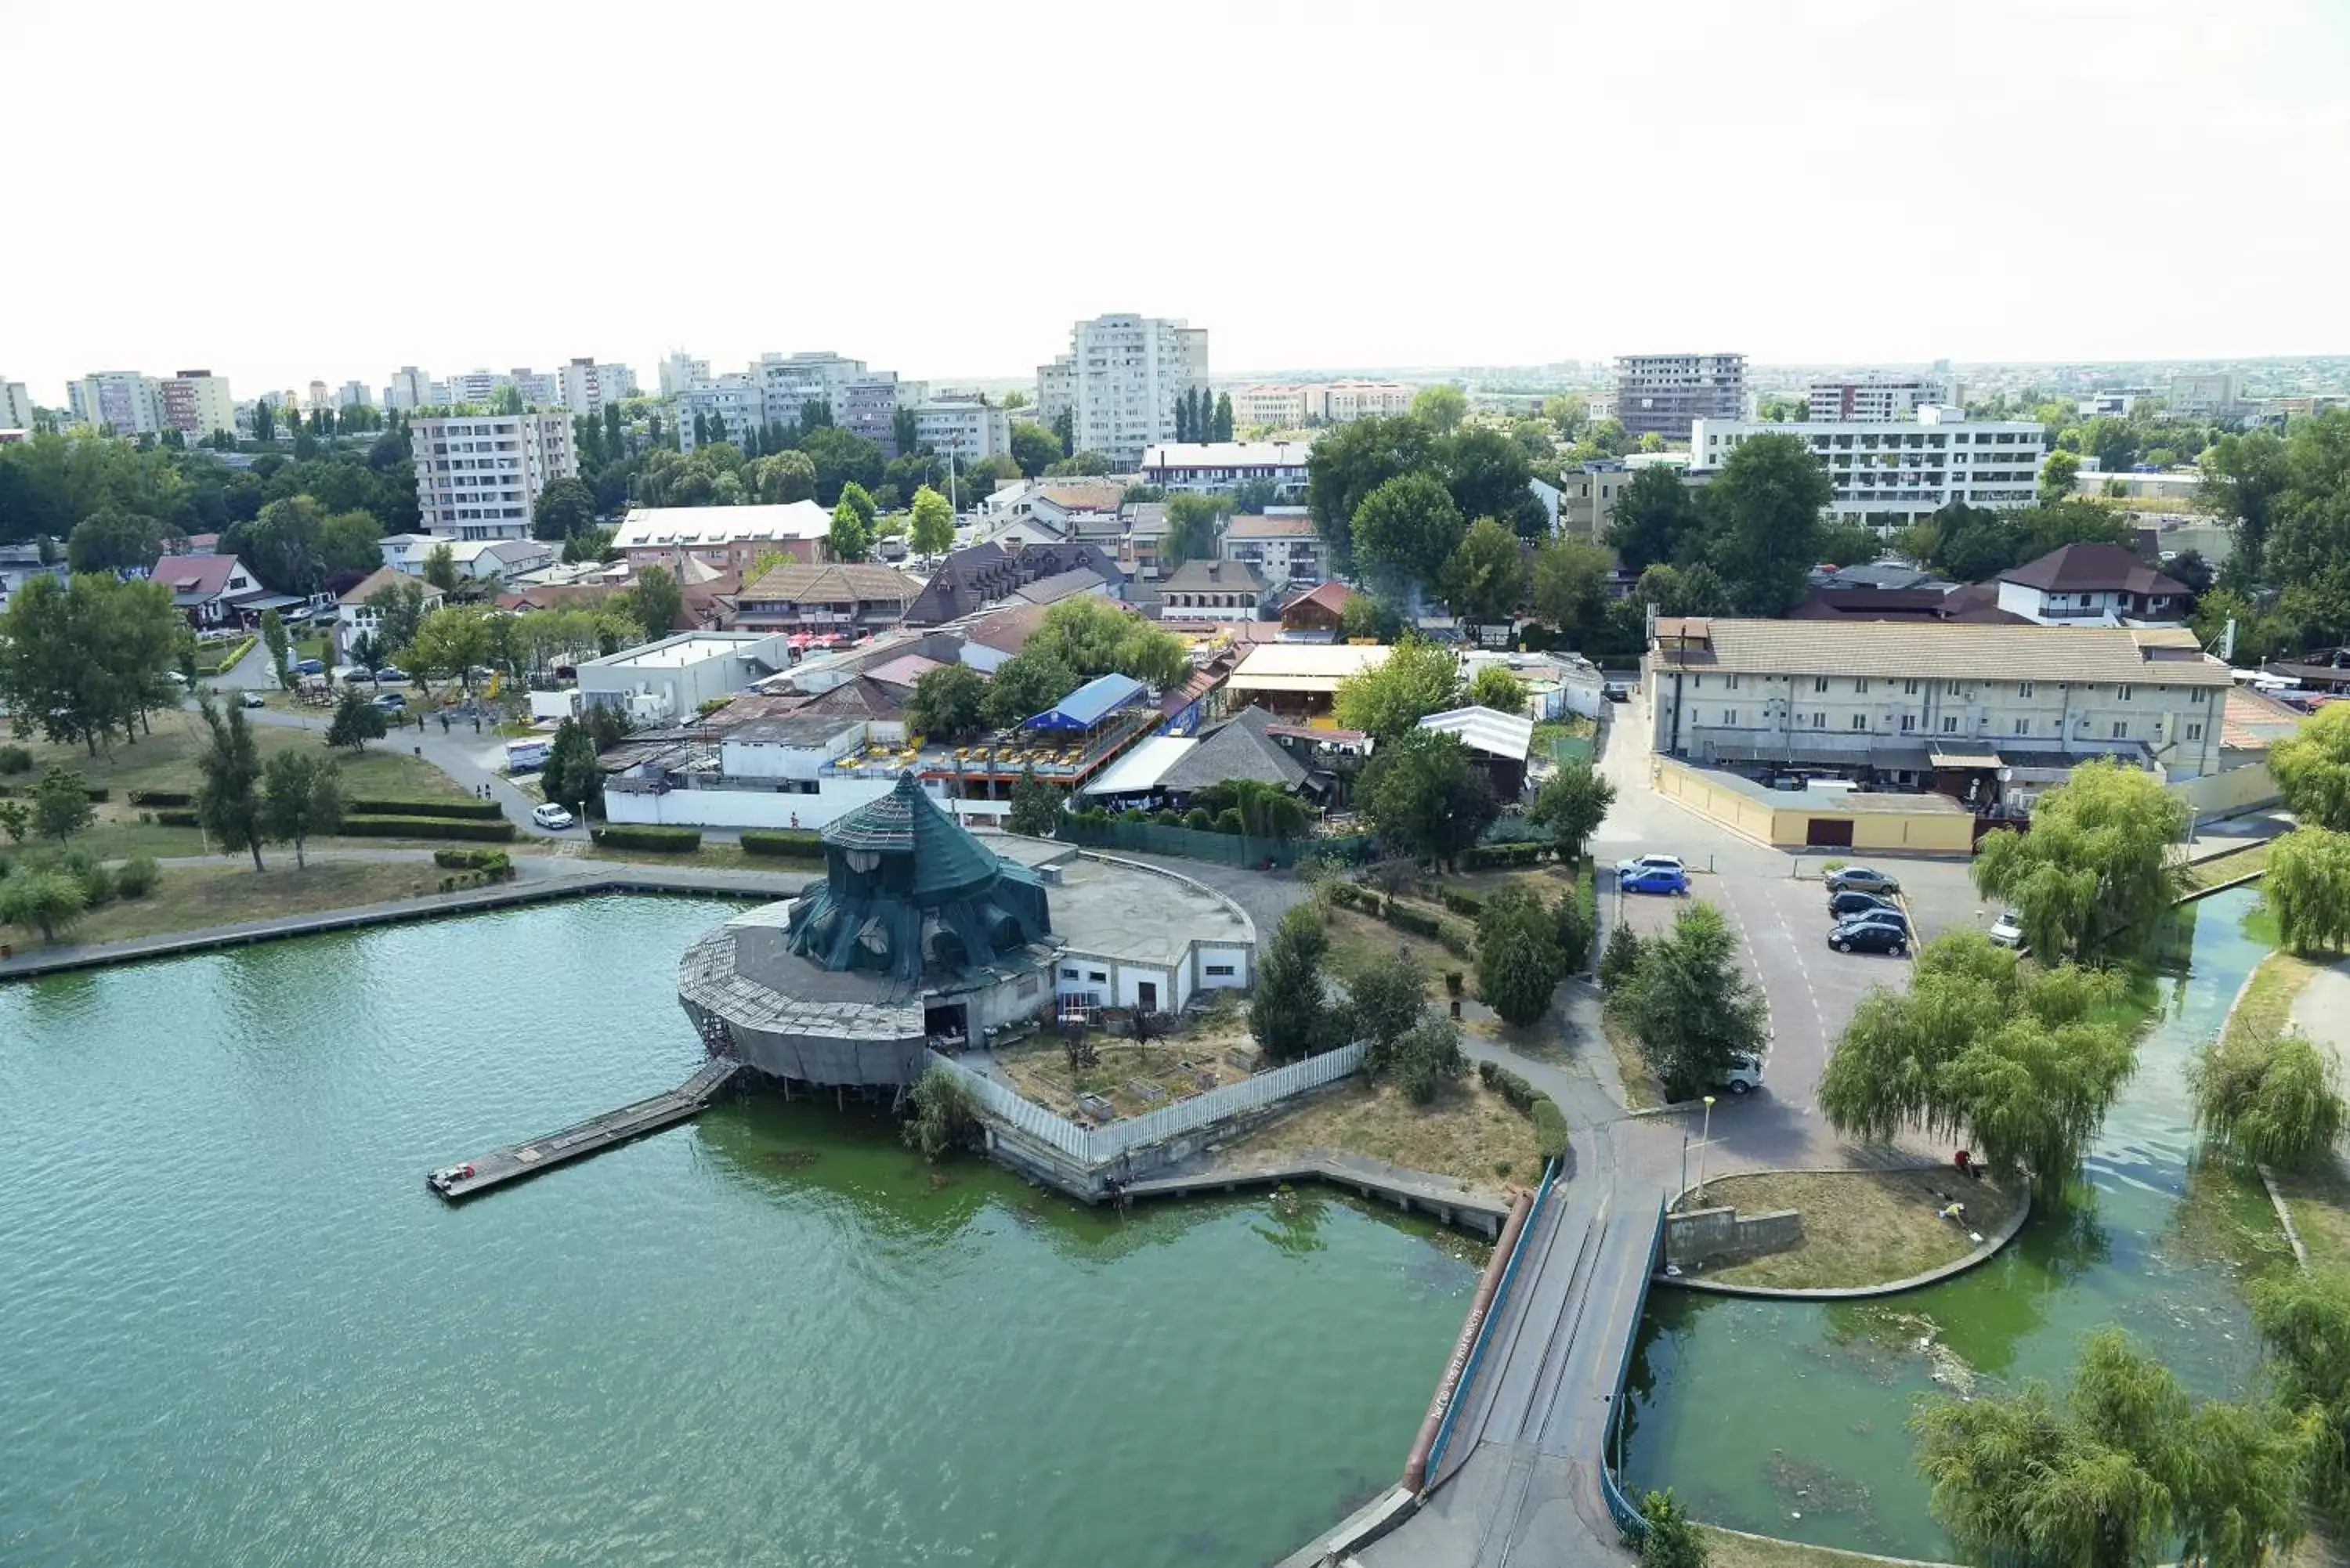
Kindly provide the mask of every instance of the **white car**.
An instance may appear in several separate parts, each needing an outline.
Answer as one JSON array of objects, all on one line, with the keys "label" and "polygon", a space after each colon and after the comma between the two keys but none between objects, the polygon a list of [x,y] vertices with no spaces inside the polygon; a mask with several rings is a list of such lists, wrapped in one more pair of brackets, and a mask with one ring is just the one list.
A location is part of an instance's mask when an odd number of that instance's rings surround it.
[{"label": "white car", "polygon": [[577,820],[572,813],[560,804],[548,802],[535,807],[532,814],[532,821],[539,827],[551,830],[573,828]]},{"label": "white car", "polygon": [[1762,1085],[1764,1062],[1762,1057],[1742,1053],[1731,1055],[1731,1066],[1723,1076],[1721,1085],[1733,1096],[1743,1096]]},{"label": "white car", "polygon": [[1619,876],[1634,876],[1648,870],[1661,870],[1685,874],[1686,869],[1680,857],[1666,855],[1647,855],[1636,858],[1621,860],[1616,864]]},{"label": "white car", "polygon": [[2002,947],[2021,950],[2023,939],[2020,911],[2010,908],[2000,915],[1990,929],[1990,938],[1996,944]]}]

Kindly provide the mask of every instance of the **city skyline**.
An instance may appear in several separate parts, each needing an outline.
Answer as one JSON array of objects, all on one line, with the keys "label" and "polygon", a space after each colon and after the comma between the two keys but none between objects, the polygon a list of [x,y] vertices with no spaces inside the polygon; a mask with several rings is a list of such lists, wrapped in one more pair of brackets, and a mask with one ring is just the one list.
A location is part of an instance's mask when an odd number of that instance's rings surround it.
[{"label": "city skyline", "polygon": [[[16,103],[26,124],[77,126],[76,156],[26,159],[16,174],[19,208],[65,220],[11,257],[17,309],[0,369],[47,403],[89,371],[208,366],[246,392],[392,372],[549,364],[583,352],[647,371],[673,346],[726,366],[773,349],[833,348],[931,380],[1015,379],[1066,345],[1070,321],[1119,310],[1184,318],[1214,331],[1222,368],[1527,365],[1659,349],[1735,349],[1757,364],[2240,358],[2350,349],[2350,311],[2321,286],[2321,262],[2350,241],[2350,196],[2320,174],[2350,157],[2350,112],[2332,88],[2350,62],[2350,15],[2295,0],[2243,12],[2200,0],[2125,13],[2101,4],[1970,7],[1958,40],[1943,7],[1802,4],[1794,16],[1699,5],[1661,51],[1653,22],[1586,5],[1367,11],[1340,31],[1304,6],[1201,7],[1176,28],[1138,15],[1045,6],[1009,41],[983,16],[918,6],[908,19],[827,11],[790,22],[794,124],[862,127],[854,160],[811,132],[777,187],[658,132],[665,100],[690,96],[705,148],[764,135],[783,26],[760,9],[705,11],[706,28],[647,31],[616,10],[469,15],[467,49],[525,63],[526,82],[600,84],[644,110],[577,138],[535,130],[557,150],[452,252],[447,226],[401,195],[409,159],[465,160],[476,91],[433,28],[384,30],[356,16],[258,38],[199,5],[145,15],[127,37],[98,14],[0,0],[0,21],[41,59]],[[229,180],[162,164],[155,128],[194,83],[237,161]],[[255,266],[246,246],[213,243],[245,201],[283,209],[301,265]],[[398,107],[382,137],[292,134],[301,102]],[[442,296],[429,282],[501,267],[530,278],[529,289]],[[1110,88],[1128,68],[1183,88],[1178,108]],[[696,241],[702,217],[721,213],[752,274]],[[91,169],[138,170],[138,201],[97,199]],[[751,287],[692,286],[701,244]],[[1069,84],[1066,111],[1024,113],[1044,81]],[[158,240],[174,234],[171,280],[154,278]],[[149,111],[87,116],[99,96]],[[943,169],[931,148],[972,144]]]}]

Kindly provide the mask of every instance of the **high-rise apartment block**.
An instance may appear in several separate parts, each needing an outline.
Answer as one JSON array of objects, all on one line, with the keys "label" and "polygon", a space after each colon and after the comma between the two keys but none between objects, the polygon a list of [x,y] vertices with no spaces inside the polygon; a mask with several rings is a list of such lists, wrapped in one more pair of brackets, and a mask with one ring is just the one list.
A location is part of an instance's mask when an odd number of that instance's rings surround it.
[{"label": "high-rise apartment block", "polygon": [[182,370],[161,383],[160,394],[164,425],[198,441],[217,431],[234,431],[237,428],[234,405],[227,378],[215,376],[207,369]]},{"label": "high-rise apartment block", "polygon": [[354,379],[344,383],[338,391],[336,400],[340,409],[373,407],[373,392],[364,382]]},{"label": "high-rise apartment block", "polygon": [[536,372],[526,368],[519,368],[498,374],[481,369],[451,377],[447,384],[449,403],[485,407],[502,391],[512,388],[526,408],[546,409],[563,406],[561,381],[557,374]]},{"label": "high-rise apartment block", "polygon": [[2171,377],[2164,412],[2179,419],[2240,419],[2249,410],[2242,395],[2241,378],[2234,372],[2175,374]]},{"label": "high-rise apartment block", "polygon": [[411,431],[422,534],[461,540],[523,538],[529,535],[534,506],[545,485],[556,479],[578,475],[570,415],[555,412],[436,417],[414,420]]},{"label": "high-rise apartment block", "polygon": [[1831,511],[1838,520],[1887,528],[1919,523],[1952,502],[1990,509],[2025,506],[2034,503],[2046,451],[2046,428],[2037,421],[1969,421],[1960,409],[1929,405],[1918,409],[1915,421],[1774,422],[1700,420],[1691,427],[1690,472],[1702,475],[1719,470],[1742,441],[1759,435],[1794,436],[1804,442],[1827,472],[1833,489]]},{"label": "high-rise apartment block", "polygon": [[[1176,405],[1186,392],[1208,390],[1209,360],[1208,332],[1178,320],[1118,313],[1076,323],[1072,329],[1067,379],[1076,449],[1102,453],[1116,466],[1129,471],[1139,463],[1146,447],[1176,438]],[[1046,367],[1039,374],[1040,412],[1051,407],[1058,388],[1047,386]]]},{"label": "high-rise apartment block", "polygon": [[385,389],[384,403],[388,410],[411,410],[433,405],[433,383],[429,374],[413,366],[406,366],[394,372]]},{"label": "high-rise apartment block", "polygon": [[68,385],[68,400],[75,421],[123,436],[159,433],[165,428],[160,385],[155,379],[137,372],[96,372]]},{"label": "high-rise apartment block", "polygon": [[0,376],[0,430],[28,431],[34,427],[34,407],[26,383],[11,381]]},{"label": "high-rise apartment block", "polygon": [[1064,413],[1073,414],[1076,401],[1076,370],[1071,356],[1064,354],[1037,368],[1037,392],[1035,400],[1035,421],[1049,429],[1056,424]]},{"label": "high-rise apartment block", "polygon": [[[715,378],[705,378],[681,391],[674,400],[677,427],[681,451],[691,452],[698,443],[695,423],[698,415],[711,439],[742,442],[752,429],[764,427],[769,417],[767,400],[757,378],[746,373],[733,373]],[[798,404],[793,403],[792,422],[796,423]]]},{"label": "high-rise apartment block", "polygon": [[1844,380],[1814,380],[1807,388],[1808,420],[1822,422],[1889,422],[1913,419],[1920,407],[1952,403],[1948,383],[1940,379],[1872,377]]},{"label": "high-rise apartment block", "polygon": [[659,363],[657,377],[660,396],[665,400],[676,397],[688,390],[697,382],[711,379],[710,361],[693,358],[681,351],[673,350]]},{"label": "high-rise apartment block", "polygon": [[912,406],[916,442],[940,455],[965,462],[1009,452],[1010,414],[1003,408],[991,405],[976,394],[951,394]]},{"label": "high-rise apartment block", "polygon": [[1636,438],[1651,433],[1671,440],[1688,439],[1695,420],[1739,420],[1745,412],[1745,358],[1742,354],[1717,353],[1627,356],[1617,358],[1617,417],[1627,433]]},{"label": "high-rise apartment block", "polygon": [[751,369],[767,400],[767,417],[782,423],[797,425],[802,407],[811,400],[830,406],[835,421],[839,423],[850,384],[868,379],[867,363],[826,350],[788,354],[765,353]]},{"label": "high-rise apartment block", "polygon": [[599,415],[604,406],[635,395],[635,377],[626,366],[608,363],[600,365],[591,358],[573,358],[560,373],[560,402],[576,416]]}]

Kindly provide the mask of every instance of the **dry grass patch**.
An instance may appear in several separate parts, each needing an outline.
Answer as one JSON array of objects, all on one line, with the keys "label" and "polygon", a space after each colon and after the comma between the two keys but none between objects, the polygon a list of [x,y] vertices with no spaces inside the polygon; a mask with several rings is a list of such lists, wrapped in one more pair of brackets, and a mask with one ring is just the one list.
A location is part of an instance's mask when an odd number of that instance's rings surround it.
[{"label": "dry grass patch", "polygon": [[1661,1081],[1648,1064],[1631,1033],[1609,1012],[1602,1009],[1600,1027],[1618,1067],[1628,1109],[1638,1110],[1660,1106],[1666,1103]]},{"label": "dry grass patch", "polygon": [[1326,929],[1329,940],[1328,968],[1343,982],[1351,983],[1357,977],[1390,964],[1399,949],[1412,951],[1428,975],[1430,995],[1443,996],[1442,975],[1447,969],[1462,969],[1466,987],[1473,994],[1473,964],[1455,957],[1436,941],[1391,926],[1375,917],[1338,906],[1326,911]]},{"label": "dry grass patch", "polygon": [[1531,1182],[1543,1169],[1531,1122],[1471,1075],[1451,1082],[1429,1106],[1415,1106],[1397,1089],[1352,1078],[1308,1098],[1303,1105],[1225,1147],[1234,1158],[1288,1156],[1314,1149],[1341,1150],[1488,1188],[1504,1181]]},{"label": "dry grass patch", "polygon": [[290,915],[315,913],[438,892],[442,871],[428,863],[319,861],[297,872],[290,858],[258,875],[248,868],[211,867],[165,870],[153,892],[144,898],[113,901],[78,922],[68,940],[86,943],[123,940]]},{"label": "dry grass patch", "polygon": [[[2004,1225],[2017,1206],[2018,1195],[1986,1181],[1971,1181],[1948,1168],[1839,1173],[1761,1173],[1713,1179],[1706,1184],[1701,1203],[1693,1196],[1683,1208],[1730,1206],[1748,1214],[1793,1209],[1801,1210],[1805,1241],[1794,1250],[1704,1272],[1708,1280],[1779,1289],[1848,1288],[1891,1282],[1956,1262],[1975,1249],[1970,1232],[1988,1237]],[[1965,1204],[1965,1225],[1938,1218],[1936,1210],[1953,1199]]]},{"label": "dry grass patch", "polygon": [[1081,1119],[1080,1095],[1095,1095],[1110,1102],[1119,1118],[1136,1116],[1249,1076],[1257,1054],[1243,1010],[1227,992],[1215,1008],[1191,1021],[1180,1034],[1156,1036],[1142,1044],[1098,1030],[1089,1032],[1088,1041],[1099,1056],[1098,1064],[1072,1071],[1063,1033],[1049,1030],[994,1051],[993,1055],[1023,1096],[1072,1119]]},{"label": "dry grass patch", "polygon": [[2350,1175],[2345,1174],[2337,1158],[2320,1170],[2303,1173],[2274,1171],[2277,1190],[2283,1199],[2314,1268],[2350,1267]]},{"label": "dry grass patch", "polygon": [[2289,952],[2277,951],[2262,961],[2226,1022],[2226,1033],[2231,1039],[2247,1031],[2258,1038],[2272,1038],[2285,1030],[2294,1001],[2321,967]]},{"label": "dry grass patch", "polygon": [[1700,1525],[1706,1542],[1710,1568],[1881,1568],[1882,1558],[1791,1542],[1766,1539]]},{"label": "dry grass patch", "polygon": [[2265,869],[2271,846],[2269,842],[2263,841],[2246,847],[2190,865],[2186,869],[2189,888],[2197,889],[2214,887]]}]

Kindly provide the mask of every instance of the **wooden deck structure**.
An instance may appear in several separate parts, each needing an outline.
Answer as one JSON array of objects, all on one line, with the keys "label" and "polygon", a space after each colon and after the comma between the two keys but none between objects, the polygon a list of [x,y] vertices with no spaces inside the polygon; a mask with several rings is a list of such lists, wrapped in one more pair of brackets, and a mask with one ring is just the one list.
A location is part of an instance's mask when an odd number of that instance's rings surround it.
[{"label": "wooden deck structure", "polygon": [[716,1058],[703,1066],[676,1088],[605,1113],[525,1143],[500,1148],[469,1161],[435,1169],[427,1175],[428,1188],[452,1205],[693,1118],[748,1068],[739,1062]]}]

